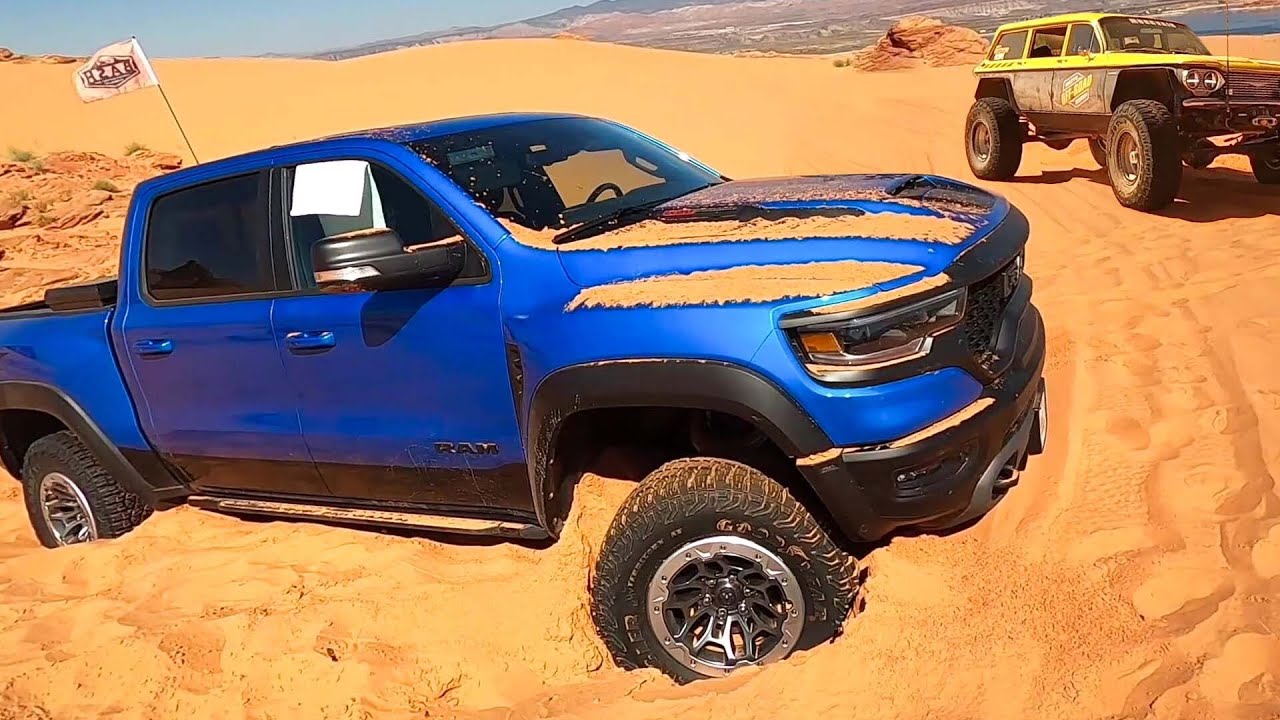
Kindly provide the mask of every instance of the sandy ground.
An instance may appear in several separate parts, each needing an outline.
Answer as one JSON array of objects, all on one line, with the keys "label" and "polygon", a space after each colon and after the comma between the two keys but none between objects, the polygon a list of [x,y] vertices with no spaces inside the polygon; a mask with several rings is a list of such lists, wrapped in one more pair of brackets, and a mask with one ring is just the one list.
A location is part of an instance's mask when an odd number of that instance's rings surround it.
[{"label": "sandy ground", "polygon": [[[1028,266],[1050,333],[1051,438],[1007,500],[977,525],[947,537],[900,538],[870,553],[866,609],[837,641],[776,666],[679,689],[654,672],[624,673],[610,667],[583,606],[590,559],[627,486],[599,479],[587,484],[567,535],[551,548],[449,543],[298,523],[251,523],[184,508],[158,514],[123,540],[55,551],[37,549],[15,483],[0,481],[0,718],[372,718],[376,717],[565,718],[720,717],[751,718],[1276,718],[1280,710],[1280,501],[1273,478],[1280,469],[1280,308],[1275,307],[1280,192],[1256,185],[1236,158],[1188,175],[1182,202],[1159,217],[1121,210],[1082,143],[1062,153],[1030,146],[1018,182],[998,185],[1033,221]],[[960,137],[972,81],[964,68],[864,74],[813,60],[708,57],[561,41],[496,41],[416,50],[336,64],[251,60],[159,62],[158,70],[200,153],[209,157],[330,131],[464,113],[514,109],[569,110],[612,116],[671,141],[733,176],[858,171],[934,171],[968,180]],[[37,151],[96,150],[119,156],[131,140],[173,153],[182,149],[158,96],[150,91],[91,106],[76,103],[66,67],[0,66],[0,143]],[[35,262],[76,272],[111,268],[105,248],[77,254],[68,234],[49,252],[30,234],[0,233],[0,283],[6,298],[30,291],[20,272]],[[1275,39],[1237,40],[1232,51],[1280,58]]]}]

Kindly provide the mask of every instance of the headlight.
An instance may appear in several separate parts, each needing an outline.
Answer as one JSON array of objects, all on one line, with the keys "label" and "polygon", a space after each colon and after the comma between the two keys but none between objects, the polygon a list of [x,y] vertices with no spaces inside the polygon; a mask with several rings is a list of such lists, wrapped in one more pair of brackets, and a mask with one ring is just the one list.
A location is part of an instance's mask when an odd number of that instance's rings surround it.
[{"label": "headlight", "polygon": [[962,317],[965,309],[966,290],[961,289],[901,308],[861,318],[796,327],[798,345],[804,360],[810,366],[834,366],[851,369],[864,368],[905,360],[928,352],[934,336],[956,325]]},{"label": "headlight", "polygon": [[1226,80],[1222,73],[1211,69],[1189,69],[1179,71],[1180,78],[1185,87],[1193,93],[1200,96],[1213,94],[1225,86]]}]

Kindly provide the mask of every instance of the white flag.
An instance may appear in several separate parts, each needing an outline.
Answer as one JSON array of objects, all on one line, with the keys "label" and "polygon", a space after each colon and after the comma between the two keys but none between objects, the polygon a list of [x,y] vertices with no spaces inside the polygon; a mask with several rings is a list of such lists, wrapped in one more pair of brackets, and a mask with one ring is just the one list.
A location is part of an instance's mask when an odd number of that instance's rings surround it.
[{"label": "white flag", "polygon": [[83,65],[78,68],[75,74],[76,89],[82,101],[90,102],[107,98],[159,84],[155,73],[136,39],[115,43],[99,50]]}]

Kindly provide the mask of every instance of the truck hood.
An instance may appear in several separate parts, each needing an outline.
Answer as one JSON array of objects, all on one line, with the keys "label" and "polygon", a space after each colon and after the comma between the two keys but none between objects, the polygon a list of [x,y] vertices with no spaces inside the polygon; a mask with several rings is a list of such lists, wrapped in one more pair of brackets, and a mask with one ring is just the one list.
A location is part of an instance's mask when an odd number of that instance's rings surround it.
[{"label": "truck hood", "polygon": [[[791,299],[884,289],[942,272],[963,252],[980,241],[1006,217],[1010,207],[1004,199],[974,186],[935,176],[906,174],[882,174],[768,178],[725,182],[658,206],[649,220],[559,246],[559,258],[570,280],[585,288],[722,270],[746,269],[767,276],[775,270],[788,277],[798,273],[797,285],[806,282],[806,269],[779,267],[823,263],[810,269],[842,273],[845,267],[865,280],[840,290],[827,283],[820,292],[797,292]],[[881,276],[856,272],[858,262],[880,269],[893,264],[901,269]]]}]

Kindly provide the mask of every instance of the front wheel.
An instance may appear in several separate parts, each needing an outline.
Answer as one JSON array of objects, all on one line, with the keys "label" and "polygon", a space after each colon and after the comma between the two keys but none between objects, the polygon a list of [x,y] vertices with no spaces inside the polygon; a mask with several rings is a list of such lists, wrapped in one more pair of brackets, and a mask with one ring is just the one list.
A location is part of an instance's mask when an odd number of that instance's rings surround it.
[{"label": "front wheel", "polygon": [[1280,149],[1269,152],[1255,153],[1249,156],[1254,175],[1259,183],[1272,185],[1280,183]]},{"label": "front wheel", "polygon": [[1011,103],[1002,98],[989,97],[976,100],[969,113],[966,124],[966,148],[969,165],[975,176],[981,179],[1003,181],[1015,177],[1021,163],[1026,135],[1018,112]]},{"label": "front wheel", "polygon": [[814,517],[779,484],[752,467],[723,459],[695,458],[673,461],[653,472],[632,492],[609,528],[598,559],[592,596],[592,618],[616,662],[626,670],[652,666],[681,682],[726,675],[741,666],[769,664],[834,637],[851,611],[858,585],[856,560],[836,546]]},{"label": "front wheel", "polygon": [[1122,206],[1144,211],[1160,210],[1174,202],[1181,184],[1183,169],[1180,138],[1175,120],[1167,107],[1156,101],[1140,100],[1123,103],[1114,113],[1110,123],[1107,139],[1107,169],[1114,194]]}]

